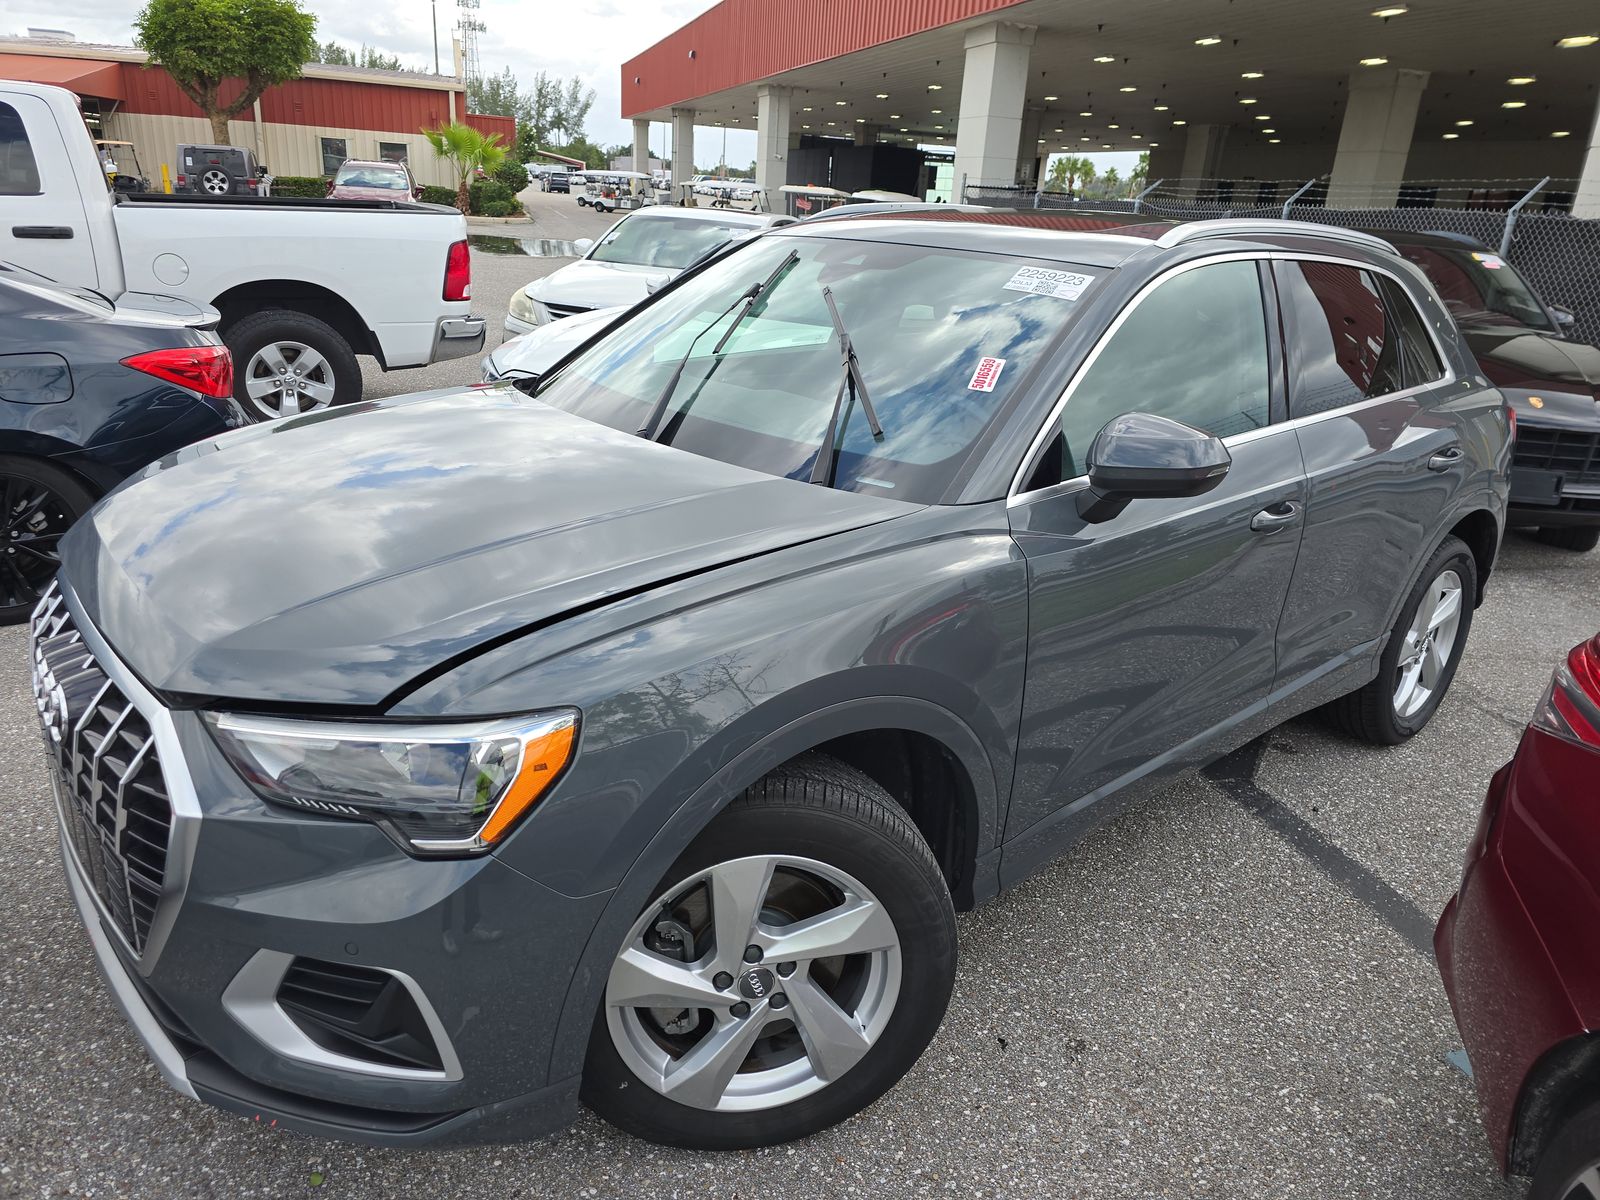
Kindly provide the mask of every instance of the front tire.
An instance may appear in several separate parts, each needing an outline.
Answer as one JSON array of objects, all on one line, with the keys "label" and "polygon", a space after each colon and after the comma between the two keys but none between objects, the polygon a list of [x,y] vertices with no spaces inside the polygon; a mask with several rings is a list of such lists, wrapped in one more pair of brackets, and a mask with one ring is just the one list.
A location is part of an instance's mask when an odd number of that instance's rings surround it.
[{"label": "front tire", "polygon": [[361,399],[362,381],[355,354],[343,337],[327,323],[303,313],[272,309],[249,314],[229,327],[224,337],[235,364],[235,397],[252,422],[301,414]]},{"label": "front tire", "polygon": [[1581,1110],[1564,1123],[1540,1156],[1527,1200],[1600,1200],[1600,1103]]},{"label": "front tire", "polygon": [[940,1027],[954,979],[957,950],[952,905],[942,874],[926,843],[888,794],[866,775],[829,757],[811,753],[772,772],[720,814],[674,864],[617,953],[591,1036],[582,1091],[584,1102],[613,1124],[648,1141],[702,1150],[754,1148],[803,1137],[845,1119],[871,1104],[907,1072]]},{"label": "front tire", "polygon": [[15,624],[27,619],[60,566],[58,547],[60,537],[94,504],[95,496],[78,478],[52,464],[27,457],[0,455],[0,578],[0,624]]},{"label": "front tire", "polygon": [[1400,610],[1400,615],[1384,649],[1376,678],[1364,687],[1332,702],[1325,710],[1333,723],[1352,737],[1378,745],[1398,745],[1418,733],[1429,721],[1451,684],[1469,634],[1477,592],[1476,562],[1469,548],[1457,538],[1448,535],[1432,555]]},{"label": "front tire", "polygon": [[1550,546],[1574,552],[1586,552],[1595,549],[1600,543],[1600,527],[1587,528],[1583,527],[1540,527],[1534,533],[1535,540]]}]

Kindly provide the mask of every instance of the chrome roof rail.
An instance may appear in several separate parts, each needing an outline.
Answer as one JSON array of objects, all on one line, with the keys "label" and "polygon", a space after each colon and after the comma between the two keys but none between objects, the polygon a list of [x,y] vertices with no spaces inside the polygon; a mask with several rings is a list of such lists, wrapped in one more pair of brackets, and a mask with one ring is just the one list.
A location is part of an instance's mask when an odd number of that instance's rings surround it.
[{"label": "chrome roof rail", "polygon": [[1390,243],[1369,233],[1325,224],[1293,220],[1259,219],[1216,219],[1192,221],[1175,227],[1156,240],[1156,246],[1167,248],[1203,238],[1249,237],[1265,235],[1296,236],[1342,241],[1393,255],[1398,253]]}]

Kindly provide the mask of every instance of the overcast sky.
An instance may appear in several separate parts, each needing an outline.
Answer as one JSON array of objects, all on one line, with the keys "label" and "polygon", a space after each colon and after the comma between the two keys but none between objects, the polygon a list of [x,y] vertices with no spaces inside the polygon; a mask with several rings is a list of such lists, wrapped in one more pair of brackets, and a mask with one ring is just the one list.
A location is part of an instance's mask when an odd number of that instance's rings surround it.
[{"label": "overcast sky", "polygon": [[[488,29],[479,35],[480,65],[485,74],[496,74],[508,65],[526,83],[541,69],[557,76],[580,76],[598,95],[588,122],[588,136],[599,144],[632,143],[631,124],[620,117],[620,64],[715,4],[712,0],[481,0],[477,15]],[[364,43],[399,57],[405,66],[428,71],[434,66],[430,0],[398,0],[384,5],[365,0],[301,0],[318,17],[318,40],[334,39],[356,46]],[[6,0],[4,33],[23,34],[28,27],[65,28],[80,40],[126,45],[133,41],[132,20],[141,5],[135,0],[76,0],[65,8],[44,0]],[[754,134],[745,130],[726,133],[727,162],[736,167],[748,166],[756,154]],[[702,167],[719,161],[723,152],[723,130],[702,127],[697,131],[695,160]],[[441,66],[449,72],[451,28],[457,15],[456,0],[437,0]],[[651,149],[659,155],[669,149],[666,125],[652,125]],[[1089,156],[1118,166],[1125,173],[1135,156],[1122,153]]]}]

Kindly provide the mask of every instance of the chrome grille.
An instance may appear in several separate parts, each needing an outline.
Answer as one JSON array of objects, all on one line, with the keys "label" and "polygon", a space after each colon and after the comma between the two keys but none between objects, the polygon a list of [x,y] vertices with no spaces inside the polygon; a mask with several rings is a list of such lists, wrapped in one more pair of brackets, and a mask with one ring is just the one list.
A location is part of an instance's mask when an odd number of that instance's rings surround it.
[{"label": "chrome grille", "polygon": [[52,582],[35,611],[31,626],[33,687],[64,824],[74,852],[97,898],[136,955],[143,953],[163,895],[174,814],[149,722],[99,665],[77,629],[58,585]]},{"label": "chrome grille", "polygon": [[1518,428],[1513,465],[1562,472],[1565,485],[1600,486],[1600,433],[1549,429],[1524,423]]}]

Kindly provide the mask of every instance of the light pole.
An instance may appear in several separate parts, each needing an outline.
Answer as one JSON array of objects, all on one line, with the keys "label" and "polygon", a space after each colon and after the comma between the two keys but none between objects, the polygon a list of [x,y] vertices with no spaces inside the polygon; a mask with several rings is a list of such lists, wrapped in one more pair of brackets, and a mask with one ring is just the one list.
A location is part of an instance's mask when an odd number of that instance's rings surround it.
[{"label": "light pole", "polygon": [[439,65],[439,55],[437,25],[437,0],[430,0],[432,16],[433,41],[436,76],[440,74]]}]

